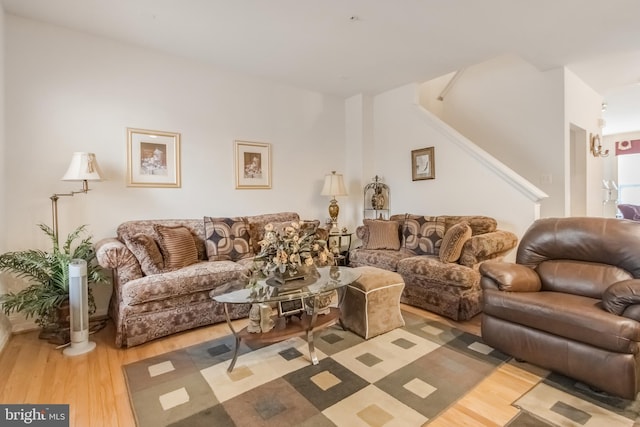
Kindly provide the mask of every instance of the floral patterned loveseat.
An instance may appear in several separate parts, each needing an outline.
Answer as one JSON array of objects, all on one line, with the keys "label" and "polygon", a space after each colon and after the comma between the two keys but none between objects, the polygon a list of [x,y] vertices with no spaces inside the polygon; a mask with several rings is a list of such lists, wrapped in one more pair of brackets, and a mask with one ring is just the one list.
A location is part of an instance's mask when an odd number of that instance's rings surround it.
[{"label": "floral patterned loveseat", "polygon": [[357,227],[356,234],[363,244],[349,252],[349,262],[351,267],[372,266],[398,272],[406,283],[400,301],[456,320],[467,320],[482,311],[482,291],[480,284],[479,266],[483,261],[502,258],[517,245],[517,235],[508,231],[498,230],[496,219],[484,216],[424,216],[405,214],[391,216],[389,220],[364,220],[364,225]]},{"label": "floral patterned loveseat", "polygon": [[[293,211],[245,217],[162,220],[141,220],[124,222],[117,227],[117,237],[103,239],[96,243],[97,260],[101,266],[112,270],[113,280],[113,291],[109,308],[116,330],[115,344],[119,347],[130,347],[161,337],[200,326],[225,321],[224,306],[211,299],[210,292],[214,289],[244,277],[254,256],[259,250],[259,243],[264,233],[264,226],[269,223],[285,223],[300,220],[299,215]],[[230,305],[231,319],[247,317],[250,305]]]}]

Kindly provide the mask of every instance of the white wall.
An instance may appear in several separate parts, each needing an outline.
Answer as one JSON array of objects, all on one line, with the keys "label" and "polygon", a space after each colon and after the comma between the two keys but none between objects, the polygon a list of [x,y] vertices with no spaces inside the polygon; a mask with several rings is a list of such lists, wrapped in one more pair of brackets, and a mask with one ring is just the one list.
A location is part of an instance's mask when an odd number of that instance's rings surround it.
[{"label": "white wall", "polygon": [[[444,121],[549,195],[541,204],[541,217],[565,216],[565,144],[569,134],[565,132],[564,105],[564,69],[557,69],[541,72],[522,59],[512,56],[502,56],[466,68],[446,94],[439,115]],[[431,96],[438,96],[433,90]]]},{"label": "white wall", "polygon": [[[5,252],[6,248],[5,239],[6,241],[6,229],[7,231],[6,220],[7,202],[5,198],[5,187],[8,180],[5,171],[6,158],[5,153],[5,125],[4,120],[5,102],[4,89],[5,85],[4,74],[4,36],[5,20],[4,9],[0,3],[0,253]],[[7,318],[4,313],[0,312],[0,352],[10,337],[11,326]],[[7,289],[0,277],[0,294],[6,293]]]},{"label": "white wall", "polygon": [[[331,170],[344,170],[346,162],[344,154],[344,103],[341,99],[262,80],[228,73],[207,65],[8,15],[6,19],[6,177],[6,207],[6,250],[51,247],[35,224],[51,224],[50,195],[80,189],[80,184],[60,181],[74,151],[90,151],[95,153],[108,181],[92,183],[90,193],[59,199],[60,236],[64,236],[79,224],[88,224],[95,240],[114,235],[117,225],[125,220],[160,218],[199,218],[205,215],[221,216],[244,215],[290,210],[299,212],[303,218],[327,218],[328,199],[319,195],[324,175]],[[178,189],[127,188],[125,184],[127,127],[179,132],[182,137],[182,187]],[[273,186],[271,190],[235,190],[233,143],[235,139],[272,143]]]},{"label": "white wall", "polygon": [[[408,85],[374,97],[374,155],[371,170],[387,178],[386,183],[390,186],[391,214],[411,213],[429,215],[487,215],[496,218],[500,228],[515,232],[520,237],[537,216],[536,205],[503,179],[482,165],[466,151],[451,141],[450,136],[442,132],[442,124],[437,125],[439,120],[418,105],[419,85]],[[435,180],[412,181],[411,166],[411,150],[429,147],[435,147]]]},{"label": "white wall", "polygon": [[581,160],[586,163],[586,176],[581,179],[586,187],[586,216],[603,216],[602,182],[603,176],[603,158],[593,156],[589,151],[589,134],[602,135],[599,120],[602,116],[602,96],[577,77],[574,73],[564,68],[564,76],[565,132],[566,137],[565,152],[565,197],[567,209],[564,215],[570,215],[569,207],[571,202],[570,182],[572,178],[577,178],[571,176],[570,160],[572,148],[570,142],[570,136],[571,126],[576,126],[585,130],[586,139],[581,142],[583,144],[580,150],[573,149],[582,155]]}]

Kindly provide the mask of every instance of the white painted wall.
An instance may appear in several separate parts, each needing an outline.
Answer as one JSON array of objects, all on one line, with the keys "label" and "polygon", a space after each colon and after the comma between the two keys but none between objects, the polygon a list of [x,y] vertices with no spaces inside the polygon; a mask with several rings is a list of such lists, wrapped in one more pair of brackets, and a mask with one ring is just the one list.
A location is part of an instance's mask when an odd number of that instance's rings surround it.
[{"label": "white painted wall", "polygon": [[[521,236],[537,216],[537,205],[500,177],[483,166],[467,152],[451,141],[451,136],[442,132],[442,124],[436,125],[438,119],[418,105],[419,85],[408,85],[374,97],[374,146],[373,171],[385,177],[391,191],[391,214],[410,213],[429,215],[486,215],[496,218],[500,228],[511,231]],[[435,180],[412,181],[411,166],[411,150],[430,147],[435,147]]]},{"label": "white painted wall", "polygon": [[[345,170],[344,130],[345,111],[342,99],[258,79],[224,72],[210,66],[37,22],[6,15],[6,180],[4,186],[6,211],[5,250],[51,247],[35,224],[51,224],[50,195],[79,189],[81,184],[60,181],[75,150],[95,152],[107,181],[90,184],[91,192],[59,199],[60,235],[64,236],[79,224],[88,224],[95,240],[114,235],[117,225],[126,220],[161,218],[200,218],[205,215],[221,216],[246,215],[288,210],[297,211],[305,218],[326,218],[329,199],[320,195],[324,175],[331,170]],[[125,184],[127,126],[182,133],[182,187],[178,189],[128,188]],[[273,188],[269,190],[235,190],[234,185],[234,139],[272,143]],[[105,310],[111,289],[106,289],[99,309]]]},{"label": "white painted wall", "polygon": [[[0,3],[0,253],[6,252],[6,243],[5,245],[7,227],[6,220],[7,202],[5,196],[5,188],[8,178],[5,172],[5,166],[6,162],[5,149],[6,142],[5,135],[5,125],[4,121],[5,101],[4,88],[5,84],[4,75],[4,36],[5,20],[4,9]],[[0,352],[3,349],[9,338],[11,331],[11,325],[4,313],[0,312]],[[6,293],[7,289],[0,274],[0,294]]]},{"label": "white painted wall", "polygon": [[[501,56],[491,60],[466,68],[447,93],[438,114],[444,121],[549,195],[541,204],[541,217],[565,216],[565,145],[569,133],[565,131],[564,82],[564,69],[555,69],[542,72],[520,58],[513,56]],[[437,96],[437,90],[432,90],[431,96]],[[421,105],[429,105],[423,100]]]},{"label": "white painted wall", "polygon": [[[603,158],[591,155],[589,151],[589,134],[601,135],[602,131],[599,121],[602,116],[602,96],[590,87],[569,70],[564,69],[564,93],[565,115],[564,132],[566,136],[565,151],[565,199],[567,208],[565,215],[571,215],[569,208],[571,201],[571,179],[579,179],[586,188],[586,216],[603,216],[605,213],[603,209],[602,187],[603,171]],[[570,164],[572,153],[580,155],[580,160],[586,163],[585,176],[581,177],[572,176]],[[579,143],[583,145],[572,149],[570,137],[571,126],[578,127],[585,130],[585,139]]]}]

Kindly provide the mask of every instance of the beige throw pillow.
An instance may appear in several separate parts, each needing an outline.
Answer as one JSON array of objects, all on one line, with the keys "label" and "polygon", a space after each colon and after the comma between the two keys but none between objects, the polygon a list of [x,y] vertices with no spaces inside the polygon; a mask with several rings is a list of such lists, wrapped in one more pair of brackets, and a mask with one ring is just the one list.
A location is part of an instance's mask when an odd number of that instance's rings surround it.
[{"label": "beige throw pillow", "polygon": [[467,240],[471,237],[472,233],[471,228],[467,222],[463,221],[454,225],[448,229],[444,235],[439,251],[439,257],[442,263],[452,263],[457,262],[461,255],[463,247]]},{"label": "beige throw pillow", "polygon": [[209,261],[222,261],[227,260],[236,261],[254,257],[253,249],[251,245],[250,228],[246,217],[218,218],[208,217],[204,217],[205,241],[207,256]]},{"label": "beige throw pillow", "polygon": [[149,275],[162,273],[164,269],[164,262],[162,254],[155,240],[151,236],[140,233],[125,239],[125,244],[134,255],[139,262],[142,270],[145,275]]},{"label": "beige throw pillow", "polygon": [[198,253],[195,241],[189,229],[183,226],[174,226],[174,227],[159,225],[155,225],[154,228],[159,237],[160,248],[164,259],[165,269],[168,270],[178,269],[198,262]]},{"label": "beige throw pillow", "polygon": [[365,249],[379,249],[400,250],[399,224],[395,221],[364,219],[364,224],[368,229],[368,238]]}]

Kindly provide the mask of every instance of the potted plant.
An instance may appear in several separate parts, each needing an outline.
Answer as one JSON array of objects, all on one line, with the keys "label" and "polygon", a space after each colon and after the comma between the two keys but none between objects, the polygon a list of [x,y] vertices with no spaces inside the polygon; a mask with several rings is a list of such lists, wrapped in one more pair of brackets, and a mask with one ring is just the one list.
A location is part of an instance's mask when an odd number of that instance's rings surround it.
[{"label": "potted plant", "polygon": [[[86,225],[81,226],[69,234],[61,247],[53,230],[47,225],[39,224],[39,228],[52,240],[53,248],[51,252],[34,249],[15,252],[10,252],[0,255],[0,272],[12,272],[16,277],[28,280],[30,284],[25,288],[17,292],[11,292],[0,296],[0,303],[5,314],[8,315],[15,311],[23,313],[27,319],[33,317],[35,321],[42,329],[41,338],[49,339],[55,336],[59,330],[65,329],[58,324],[62,321],[68,330],[68,320],[65,315],[60,314],[68,304],[69,271],[69,262],[73,259],[84,259],[87,263],[87,279],[89,283],[97,283],[106,282],[106,276],[95,261],[95,253],[90,236],[82,238],[78,244],[73,244],[85,231]],[[90,286],[88,290],[89,310],[90,314],[94,313],[96,307]]]}]

